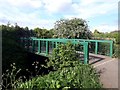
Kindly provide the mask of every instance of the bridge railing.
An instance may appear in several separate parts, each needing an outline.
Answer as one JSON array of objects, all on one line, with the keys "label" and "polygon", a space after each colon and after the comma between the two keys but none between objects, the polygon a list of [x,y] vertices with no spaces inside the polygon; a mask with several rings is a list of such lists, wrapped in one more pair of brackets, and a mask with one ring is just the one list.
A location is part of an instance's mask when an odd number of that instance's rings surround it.
[{"label": "bridge railing", "polygon": [[[93,49],[95,54],[101,54],[106,55],[112,57],[113,53],[113,41],[111,40],[91,40],[79,39],[80,41],[87,42],[90,44],[88,45],[92,47],[93,45],[94,48]],[[89,47],[89,48],[90,48],[91,47]],[[103,50],[104,49],[106,50]],[[105,51],[106,51],[106,52],[105,53]],[[92,51],[92,53],[93,53],[93,52]]]},{"label": "bridge railing", "polygon": [[[77,41],[82,42],[88,42],[89,44],[89,52],[96,54],[100,54],[112,57],[113,53],[113,41],[111,40],[96,40],[82,39],[62,39],[65,40]],[[91,51],[91,49],[92,49],[92,50]],[[106,50],[103,50],[104,49]],[[105,53],[105,51],[106,51],[106,52]]]},{"label": "bridge railing", "polygon": [[[104,49],[103,47],[105,47],[104,45],[102,48],[101,49],[100,44],[105,43],[105,45],[107,44],[106,43],[110,46],[105,46],[108,48],[106,49],[109,49],[108,56],[112,57],[113,47],[113,41],[111,40],[94,40],[78,39],[55,39],[57,38],[53,39],[42,39],[34,37],[30,37],[32,38],[21,38],[22,46],[24,47],[31,52],[37,52],[39,54],[46,56],[50,55],[50,48],[53,49],[53,48],[57,48],[57,45],[61,43],[68,43],[66,42],[71,41],[71,43],[75,45],[75,46],[80,44],[82,47],[82,51],[80,52],[83,52],[84,58],[84,63],[88,63],[89,60],[90,46],[93,47],[92,53],[98,54],[102,54],[100,52],[100,50]],[[79,47],[78,45],[77,47]]]},{"label": "bridge railing", "polygon": [[[24,47],[29,51],[34,53],[37,52],[37,54],[43,55],[46,56],[50,55],[50,47],[53,48],[57,48],[58,44],[65,43],[67,43],[69,40],[72,44],[76,45],[79,44],[83,46],[83,50],[82,53],[83,51],[84,64],[87,64],[89,61],[89,55],[88,46],[88,42],[81,42],[77,40],[69,39],[47,39],[33,38],[21,38],[21,43],[23,47]],[[44,50],[45,50],[45,52],[41,52]]]}]

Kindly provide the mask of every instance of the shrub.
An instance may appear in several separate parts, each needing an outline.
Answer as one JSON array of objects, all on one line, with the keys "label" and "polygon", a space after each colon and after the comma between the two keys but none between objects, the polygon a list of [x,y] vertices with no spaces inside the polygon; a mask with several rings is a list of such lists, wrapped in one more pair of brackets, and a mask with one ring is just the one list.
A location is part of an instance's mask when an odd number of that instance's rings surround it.
[{"label": "shrub", "polygon": [[107,43],[99,43],[98,46],[98,53],[102,55],[109,55],[109,51],[110,45]]},{"label": "shrub", "polygon": [[73,63],[77,66],[64,68],[62,70],[54,71],[56,72],[51,72],[47,75],[43,76],[43,77],[41,76],[34,78],[31,80],[18,86],[20,88],[38,89],[43,88],[64,88],[68,87],[69,88],[100,88],[101,86],[101,85],[98,78],[98,74],[96,74],[96,71],[89,65],[85,65],[79,63],[79,62],[75,62]]},{"label": "shrub", "polygon": [[59,45],[57,49],[54,49],[52,56],[50,59],[50,61],[48,63],[48,67],[51,66],[53,66],[53,69],[57,71],[52,72],[52,71],[47,75],[43,76],[39,76],[32,79],[24,83],[20,84],[18,84],[18,88],[25,88],[34,89],[38,89],[45,88],[43,89],[53,88],[57,88],[61,89],[66,88],[101,88],[102,86],[100,82],[99,81],[98,75],[93,67],[89,65],[85,65],[81,63],[80,62],[77,57],[75,52],[74,48],[71,43],[67,43],[66,45]]},{"label": "shrub", "polygon": [[79,61],[79,59],[75,50],[74,46],[69,42],[65,45],[64,44],[58,45],[58,47],[53,50],[52,54],[48,63],[47,64],[48,66],[52,66],[54,70],[61,69],[65,67],[69,67],[72,66],[74,60],[75,61]]},{"label": "shrub", "polygon": [[120,46],[115,44],[114,47],[114,52],[113,57],[116,58],[120,58]]}]

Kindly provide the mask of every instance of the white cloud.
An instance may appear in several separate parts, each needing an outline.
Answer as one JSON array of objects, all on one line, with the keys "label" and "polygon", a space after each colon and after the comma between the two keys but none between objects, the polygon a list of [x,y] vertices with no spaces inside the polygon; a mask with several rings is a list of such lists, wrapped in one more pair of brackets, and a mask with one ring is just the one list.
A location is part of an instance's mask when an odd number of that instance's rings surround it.
[{"label": "white cloud", "polygon": [[70,17],[79,17],[85,19],[86,19],[98,16],[107,14],[112,12],[115,11],[117,12],[118,1],[116,0],[88,0],[90,1],[86,0],[81,0],[80,3],[76,3],[72,4],[73,12],[72,10],[73,14],[69,15],[64,15],[65,18]]},{"label": "white cloud", "polygon": [[[55,16],[55,17],[60,18],[66,18],[77,17],[85,19],[88,19],[92,17],[98,20],[94,17],[103,15],[113,13],[115,10],[117,13],[118,0],[77,0],[79,1],[75,0],[0,0],[1,6],[0,4],[0,9],[1,13],[0,14],[0,22],[2,23],[6,23],[7,21],[11,21],[12,23],[16,22],[21,25],[23,26],[27,26],[32,27],[32,28],[36,26],[48,28],[52,28],[54,24],[53,24],[56,20],[52,18],[54,15],[61,14],[59,15],[64,17]],[[113,29],[117,26],[109,26],[109,24],[105,25],[97,25],[97,27],[94,27],[100,29],[102,32],[103,28],[106,30],[110,29],[111,30],[115,30]],[[43,14],[39,14],[41,13],[44,13],[45,16],[41,16],[45,18],[44,19],[43,19],[39,16]],[[25,12],[28,10],[29,10],[29,13]],[[48,17],[50,17],[49,21],[48,18]],[[45,19],[46,16],[47,18],[48,19]],[[33,11],[30,10],[33,9]],[[51,16],[48,15],[51,14]],[[90,22],[92,22],[91,20]],[[38,11],[35,11],[36,10]],[[43,11],[45,12],[42,12]]]},{"label": "white cloud", "polygon": [[39,18],[39,13],[37,12],[28,14],[20,12],[16,9],[16,11],[12,11],[10,15],[9,13],[9,17],[6,13],[6,16],[5,13],[3,18],[0,18],[1,25],[2,24],[7,24],[9,20],[11,24],[13,24],[17,23],[19,25],[24,27],[27,26],[32,29],[36,27],[44,27],[49,29],[53,27],[53,22],[54,24],[55,20],[48,19],[50,20]]},{"label": "white cloud", "polygon": [[96,29],[101,32],[110,32],[116,30],[118,30],[118,26],[116,25],[104,24],[100,24],[102,25],[99,25],[95,27],[92,27],[91,29],[93,33],[95,29]]},{"label": "white cloud", "polygon": [[28,7],[38,8],[42,6],[41,1],[39,0],[5,0],[3,1],[5,2],[1,1],[0,2],[5,3],[7,3],[13,6],[20,7],[26,7],[30,6]]},{"label": "white cloud", "polygon": [[[50,28],[52,28],[53,24],[53,20],[50,20],[42,19],[40,15],[41,12],[39,10],[35,11],[34,9],[34,11],[29,13],[25,12],[22,12],[18,7],[9,5],[2,5],[5,4],[5,1],[0,7],[0,12],[1,10],[0,17],[0,24],[7,24],[9,20],[11,24],[14,25],[15,23],[19,23],[17,24],[24,27],[25,26],[27,26],[31,28],[35,28],[36,26],[39,27],[45,27],[49,29]],[[26,10],[25,8],[24,10]]]},{"label": "white cloud", "polygon": [[43,0],[44,6],[47,11],[49,11],[49,13],[53,13],[64,12],[71,8],[72,0]]}]

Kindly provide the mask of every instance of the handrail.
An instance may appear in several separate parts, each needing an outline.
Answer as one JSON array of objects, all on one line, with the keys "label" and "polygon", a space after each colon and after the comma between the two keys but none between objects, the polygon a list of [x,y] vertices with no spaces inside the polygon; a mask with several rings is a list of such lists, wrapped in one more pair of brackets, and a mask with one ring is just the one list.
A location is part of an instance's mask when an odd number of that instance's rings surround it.
[{"label": "handrail", "polygon": [[21,40],[23,40],[23,45],[24,47],[26,43],[24,43],[24,39],[25,40],[29,41],[27,43],[27,50],[29,50],[30,43],[31,45],[32,43],[31,47],[32,45],[32,53],[34,50],[35,46],[35,42],[38,42],[37,47],[38,45],[38,52],[41,53],[41,45],[43,44],[41,44],[44,40],[45,44],[44,42],[46,48],[46,52],[45,55],[47,56],[49,53],[49,42],[50,42],[54,43],[52,45],[56,44],[55,45],[56,49],[57,48],[57,44],[60,43],[68,43],[66,42],[71,41],[71,43],[75,45],[75,44],[79,44],[83,45],[84,60],[85,65],[89,60],[88,57],[89,59],[89,43],[94,42],[95,42],[95,54],[98,54],[98,43],[100,42],[101,43],[105,43],[103,42],[111,44],[110,45],[109,52],[110,50],[109,55],[111,57],[112,57],[113,51],[113,41],[111,40],[96,40],[82,39],[68,39],[54,38],[46,39],[33,37],[27,38],[22,37]]},{"label": "handrail", "polygon": [[[21,42],[22,40],[23,42],[25,45],[26,43],[25,44],[24,41],[24,40],[28,40],[26,41],[31,40],[32,42],[32,52],[34,52],[35,46],[35,41],[39,42],[38,43],[38,51],[40,55],[41,51],[41,41],[45,41],[46,43],[45,42],[46,50],[45,56],[49,55],[49,42],[55,43],[55,47],[57,48],[57,44],[60,43],[68,43],[66,42],[71,41],[71,43],[75,45],[75,44],[79,44],[83,45],[84,61],[84,64],[87,64],[89,62],[89,58],[88,47],[88,42],[81,42],[74,40],[70,39],[72,40],[68,39],[47,39],[33,38],[21,38]],[[27,43],[29,43],[29,44],[27,44],[27,49],[28,50],[30,49],[28,49],[30,45],[30,44],[28,41]],[[24,45],[23,45],[24,47],[26,46]]]},{"label": "handrail", "polygon": [[35,38],[32,40],[41,40],[45,41],[43,40],[50,41],[58,41],[59,40],[59,42],[63,42],[61,41],[66,42],[67,40],[72,41],[80,41],[82,45],[82,42],[95,42],[95,54],[98,54],[98,42],[105,43],[103,42],[108,43],[110,44],[110,50],[109,48],[110,51],[109,56],[112,57],[113,51],[113,41],[111,40],[91,40],[87,39],[89,40],[85,39],[64,39],[66,38],[62,39],[58,38],[58,39],[54,38],[50,39],[41,39]]}]

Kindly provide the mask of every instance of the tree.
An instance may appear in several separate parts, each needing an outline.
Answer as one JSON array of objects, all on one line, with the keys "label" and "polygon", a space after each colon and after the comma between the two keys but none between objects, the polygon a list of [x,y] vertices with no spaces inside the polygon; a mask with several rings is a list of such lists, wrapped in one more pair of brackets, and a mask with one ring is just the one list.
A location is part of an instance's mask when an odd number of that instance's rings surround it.
[{"label": "tree", "polygon": [[100,34],[100,33],[96,28],[94,31],[94,34]]},{"label": "tree", "polygon": [[42,37],[42,29],[41,29],[37,27],[37,28],[34,29],[34,31],[37,37]]},{"label": "tree", "polygon": [[41,38],[52,38],[53,34],[53,30],[51,29],[52,30],[42,29],[37,27],[37,28],[34,29],[34,31],[36,35],[36,37]]},{"label": "tree", "polygon": [[83,39],[91,38],[91,34],[92,34],[90,30],[88,28],[87,22],[85,20],[78,18],[75,18],[71,19],[62,19],[58,21],[57,20],[54,27],[55,33],[55,35],[60,38],[85,38]]}]

